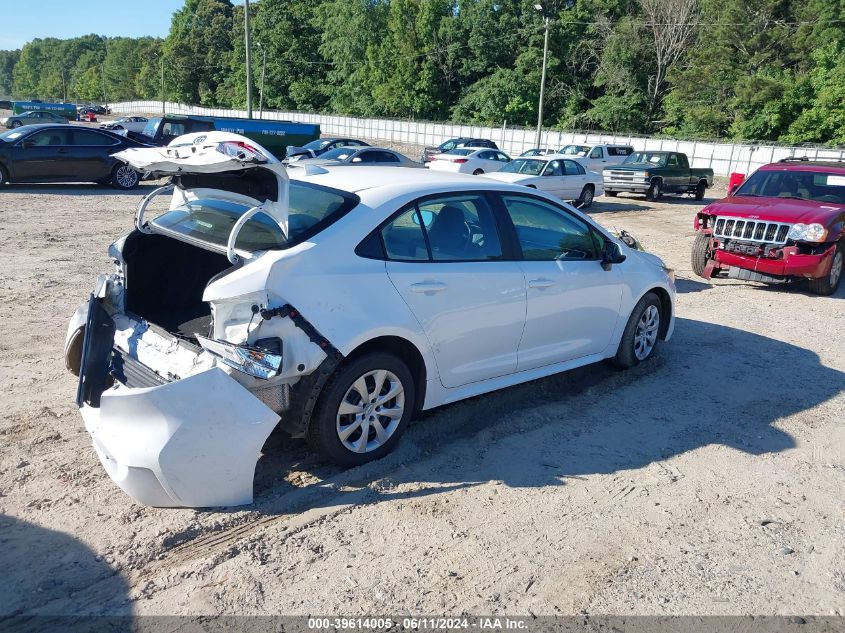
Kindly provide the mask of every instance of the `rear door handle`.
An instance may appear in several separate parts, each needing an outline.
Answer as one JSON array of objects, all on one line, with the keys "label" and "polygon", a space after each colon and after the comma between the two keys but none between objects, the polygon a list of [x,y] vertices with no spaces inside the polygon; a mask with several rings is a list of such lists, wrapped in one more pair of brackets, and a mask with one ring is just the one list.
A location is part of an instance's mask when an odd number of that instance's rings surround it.
[{"label": "rear door handle", "polygon": [[553,286],[556,283],[552,280],[543,278],[537,279],[529,280],[528,284],[529,288],[536,288],[541,289]]},{"label": "rear door handle", "polygon": [[412,284],[410,287],[413,292],[420,293],[434,293],[443,291],[447,289],[447,284],[440,282],[420,282]]}]

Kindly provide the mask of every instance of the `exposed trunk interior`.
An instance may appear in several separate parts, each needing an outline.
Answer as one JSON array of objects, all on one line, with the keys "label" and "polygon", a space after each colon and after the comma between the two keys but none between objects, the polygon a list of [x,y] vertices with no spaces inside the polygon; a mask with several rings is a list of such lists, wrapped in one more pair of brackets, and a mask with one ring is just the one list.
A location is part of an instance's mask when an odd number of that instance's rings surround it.
[{"label": "exposed trunk interior", "polygon": [[232,266],[224,255],[199,248],[172,238],[155,234],[148,235],[135,231],[127,237],[123,250],[123,257],[126,264],[126,290],[125,301],[127,311],[180,336],[194,339],[196,334],[209,335],[211,322],[210,306],[202,300],[202,294],[210,279]]}]

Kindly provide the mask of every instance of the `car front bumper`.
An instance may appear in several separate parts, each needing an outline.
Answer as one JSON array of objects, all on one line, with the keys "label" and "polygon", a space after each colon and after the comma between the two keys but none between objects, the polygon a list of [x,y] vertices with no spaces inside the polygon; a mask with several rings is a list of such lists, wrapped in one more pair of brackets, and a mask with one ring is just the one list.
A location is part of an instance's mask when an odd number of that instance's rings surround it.
[{"label": "car front bumper", "polygon": [[713,272],[720,269],[735,267],[751,271],[765,276],[788,278],[792,277],[814,279],[825,277],[829,275],[836,247],[832,245],[821,254],[800,254],[795,246],[783,248],[783,258],[761,257],[722,250],[715,250],[713,257]]}]

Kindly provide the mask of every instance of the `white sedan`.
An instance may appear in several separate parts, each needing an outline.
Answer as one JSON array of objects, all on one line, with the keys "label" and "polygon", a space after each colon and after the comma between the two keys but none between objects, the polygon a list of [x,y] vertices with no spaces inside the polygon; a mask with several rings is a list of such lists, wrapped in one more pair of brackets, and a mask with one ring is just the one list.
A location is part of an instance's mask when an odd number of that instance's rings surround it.
[{"label": "white sedan", "polygon": [[587,169],[581,160],[561,155],[551,155],[542,157],[520,158],[515,159],[498,172],[489,175],[489,178],[509,183],[521,185],[549,193],[562,199],[576,201],[581,208],[590,207],[595,196],[603,195],[604,189],[602,176]]},{"label": "white sedan", "polygon": [[469,147],[453,149],[448,152],[434,155],[426,166],[430,169],[441,171],[446,171],[478,175],[488,173],[496,172],[500,170],[511,161],[510,157],[502,151],[486,148],[474,148]]},{"label": "white sedan", "polygon": [[[116,156],[137,170],[172,176],[171,183],[147,195],[136,212],[133,229],[108,249],[117,267],[110,275],[101,275],[89,301],[72,317],[65,343],[66,366],[80,377],[76,399],[96,453],[114,482],[139,502],[156,506],[205,507],[251,503],[254,469],[263,444],[277,424],[336,463],[353,467],[392,452],[415,413],[606,359],[626,369],[649,359],[674,330],[675,278],[658,257],[630,248],[586,215],[542,192],[481,178],[394,167],[286,167],[250,139],[221,131],[177,137],[170,147],[129,149]],[[147,206],[157,193],[170,195],[169,211],[147,218]]]},{"label": "white sedan", "polygon": [[98,127],[114,131],[126,130],[137,133],[142,133],[148,121],[147,118],[140,116],[125,116],[112,121],[103,123]]}]

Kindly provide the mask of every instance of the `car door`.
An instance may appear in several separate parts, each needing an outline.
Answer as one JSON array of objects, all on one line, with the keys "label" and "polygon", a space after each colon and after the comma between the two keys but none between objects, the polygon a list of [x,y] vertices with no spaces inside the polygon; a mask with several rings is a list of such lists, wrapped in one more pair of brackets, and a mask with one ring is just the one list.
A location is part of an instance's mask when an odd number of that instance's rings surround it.
[{"label": "car door", "polygon": [[477,153],[475,159],[475,165],[473,165],[473,171],[476,169],[481,169],[486,173],[498,171],[500,165],[496,158],[495,154],[493,150],[486,150]]},{"label": "car door", "polygon": [[564,183],[563,160],[553,160],[548,162],[542,172],[541,178],[535,183],[538,189],[559,197],[563,196],[565,185]]},{"label": "car door", "polygon": [[19,181],[60,180],[72,180],[75,175],[73,157],[70,150],[70,125],[69,127],[40,129],[19,140],[13,147],[12,158],[12,165],[13,179]]},{"label": "car door", "polygon": [[564,182],[564,193],[560,196],[566,200],[574,200],[580,197],[583,188],[587,182],[586,170],[582,164],[573,160],[563,160]]},{"label": "car door", "polygon": [[664,191],[670,192],[679,191],[688,179],[688,173],[682,173],[677,154],[673,153],[667,157],[666,166],[663,175],[663,187]]},{"label": "car door", "polygon": [[518,262],[505,260],[490,199],[483,193],[455,193],[424,198],[404,208],[380,230],[387,258],[386,267],[391,281],[418,320],[431,345],[443,387],[451,388],[515,372],[517,363],[517,351],[524,324],[526,298],[524,276]]},{"label": "car door", "polygon": [[72,153],[75,158],[75,175],[82,181],[94,181],[103,180],[109,177],[113,164],[112,154],[119,151],[120,142],[111,136],[89,129],[74,128],[72,138]]},{"label": "car door", "polygon": [[588,167],[591,171],[595,171],[601,174],[607,163],[607,158],[604,147],[597,146],[593,148],[588,156]]},{"label": "car door", "polygon": [[621,272],[617,265],[606,270],[602,267],[601,254],[605,238],[574,213],[537,197],[527,195],[502,193],[501,198],[516,235],[522,257],[519,264],[525,276],[527,295],[525,329],[519,346],[517,371],[522,371],[602,353],[608,345],[619,318],[622,290]]}]

